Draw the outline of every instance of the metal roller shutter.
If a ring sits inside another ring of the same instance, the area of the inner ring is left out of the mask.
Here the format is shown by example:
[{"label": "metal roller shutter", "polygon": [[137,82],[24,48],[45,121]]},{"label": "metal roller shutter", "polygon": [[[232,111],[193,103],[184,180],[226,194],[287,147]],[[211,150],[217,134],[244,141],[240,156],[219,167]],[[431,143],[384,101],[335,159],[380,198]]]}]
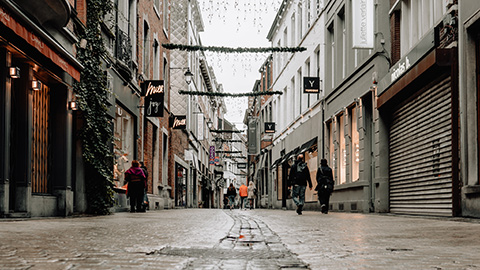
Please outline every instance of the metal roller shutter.
[{"label": "metal roller shutter", "polygon": [[452,154],[451,105],[450,76],[428,89],[420,95],[399,108],[393,113],[390,129],[390,212],[395,213],[447,216],[452,216]]}]

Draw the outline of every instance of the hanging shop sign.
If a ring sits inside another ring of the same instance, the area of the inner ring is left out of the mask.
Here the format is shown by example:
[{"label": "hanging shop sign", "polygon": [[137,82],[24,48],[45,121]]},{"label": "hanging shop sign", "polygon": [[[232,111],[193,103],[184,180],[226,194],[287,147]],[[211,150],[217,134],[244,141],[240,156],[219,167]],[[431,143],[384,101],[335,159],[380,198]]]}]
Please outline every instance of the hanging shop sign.
[{"label": "hanging shop sign", "polygon": [[374,7],[373,0],[356,0],[352,2],[352,13],[353,27],[352,31],[353,37],[353,48],[358,49],[374,49]]},{"label": "hanging shop sign", "polygon": [[320,81],[319,77],[303,77],[304,85],[303,93],[311,94],[314,93],[319,93],[320,91]]},{"label": "hanging shop sign", "polygon": [[265,133],[275,133],[275,122],[265,122],[264,125]]},{"label": "hanging shop sign", "polygon": [[186,129],[186,115],[180,115],[178,116],[172,115],[169,120],[170,124],[170,128],[175,129]]},{"label": "hanging shop sign", "polygon": [[247,163],[237,163],[237,168],[240,169],[246,169],[247,167]]},{"label": "hanging shop sign", "polygon": [[163,117],[164,105],[164,80],[152,80],[150,81],[145,81],[142,86],[142,93],[145,98],[144,109],[145,107],[145,116],[150,117]]},{"label": "hanging shop sign", "polygon": [[210,165],[214,165],[215,163],[215,146],[210,146],[209,151],[209,163]]}]

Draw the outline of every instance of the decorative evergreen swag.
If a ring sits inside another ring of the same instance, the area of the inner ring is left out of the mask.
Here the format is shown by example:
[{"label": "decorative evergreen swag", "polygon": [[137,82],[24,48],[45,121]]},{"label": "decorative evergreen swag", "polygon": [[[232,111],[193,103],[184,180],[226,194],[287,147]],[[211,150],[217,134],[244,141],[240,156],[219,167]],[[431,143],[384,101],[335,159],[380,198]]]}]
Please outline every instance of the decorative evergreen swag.
[{"label": "decorative evergreen swag", "polygon": [[238,142],[244,142],[241,140],[230,140],[217,138],[215,139],[214,140],[214,141],[219,142],[229,142],[233,143]]},{"label": "decorative evergreen swag", "polygon": [[281,95],[284,94],[280,91],[265,91],[259,92],[239,93],[228,93],[210,92],[190,91],[181,90],[180,89],[179,94],[184,95],[190,95],[205,96],[209,96],[230,97],[250,97],[268,95]]},{"label": "decorative evergreen swag", "polygon": [[210,46],[188,45],[168,43],[164,43],[161,47],[171,50],[194,51],[208,51],[226,53],[258,53],[281,52],[292,52],[290,53],[306,51],[306,47],[262,47],[252,48],[240,47],[234,48],[219,46]]},{"label": "decorative evergreen swag", "polygon": [[216,151],[216,153],[231,154],[238,154],[243,152],[241,151]]},{"label": "decorative evergreen swag", "polygon": [[107,78],[101,67],[102,57],[106,52],[100,28],[101,21],[112,8],[111,1],[97,0],[87,0],[87,19],[85,32],[81,34],[81,39],[87,41],[87,46],[77,46],[78,50],[77,57],[84,67],[81,73],[81,78],[80,82],[73,84],[80,110],[80,116],[83,121],[80,134],[82,139],[82,152],[85,165],[85,179],[87,206],[87,213],[101,215],[109,214],[114,202],[113,195],[113,156],[110,150],[113,139],[113,132],[111,126],[111,119],[108,113],[108,91],[106,84]]},{"label": "decorative evergreen swag", "polygon": [[240,133],[244,131],[236,130],[211,130],[211,132],[218,133]]}]

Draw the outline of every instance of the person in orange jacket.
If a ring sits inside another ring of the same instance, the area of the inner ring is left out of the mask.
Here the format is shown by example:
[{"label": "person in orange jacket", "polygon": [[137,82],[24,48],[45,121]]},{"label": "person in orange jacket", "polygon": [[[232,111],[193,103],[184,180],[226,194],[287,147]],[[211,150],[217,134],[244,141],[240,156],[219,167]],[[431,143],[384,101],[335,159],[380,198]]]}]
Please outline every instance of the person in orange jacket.
[{"label": "person in orange jacket", "polygon": [[243,182],[239,189],[239,195],[241,200],[240,203],[240,209],[242,209],[246,210],[244,203],[246,200],[248,196],[248,188]]}]

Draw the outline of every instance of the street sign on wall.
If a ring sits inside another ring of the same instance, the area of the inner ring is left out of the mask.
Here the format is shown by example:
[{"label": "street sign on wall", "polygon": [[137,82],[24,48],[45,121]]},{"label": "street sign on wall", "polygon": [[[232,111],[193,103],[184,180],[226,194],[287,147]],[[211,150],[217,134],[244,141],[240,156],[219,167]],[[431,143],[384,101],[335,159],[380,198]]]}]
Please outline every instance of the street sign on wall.
[{"label": "street sign on wall", "polygon": [[275,122],[265,122],[264,125],[265,133],[275,133]]},{"label": "street sign on wall", "polygon": [[186,129],[186,115],[177,115],[179,116],[172,115],[169,120],[171,129]]},{"label": "street sign on wall", "polygon": [[315,94],[320,92],[320,81],[319,77],[304,77],[304,86],[303,93],[310,94],[315,93]]},{"label": "street sign on wall", "polygon": [[144,108],[145,112],[145,116],[150,117],[163,117],[164,105],[164,80],[152,80],[150,81],[145,81],[143,84],[143,95],[145,98]]}]

